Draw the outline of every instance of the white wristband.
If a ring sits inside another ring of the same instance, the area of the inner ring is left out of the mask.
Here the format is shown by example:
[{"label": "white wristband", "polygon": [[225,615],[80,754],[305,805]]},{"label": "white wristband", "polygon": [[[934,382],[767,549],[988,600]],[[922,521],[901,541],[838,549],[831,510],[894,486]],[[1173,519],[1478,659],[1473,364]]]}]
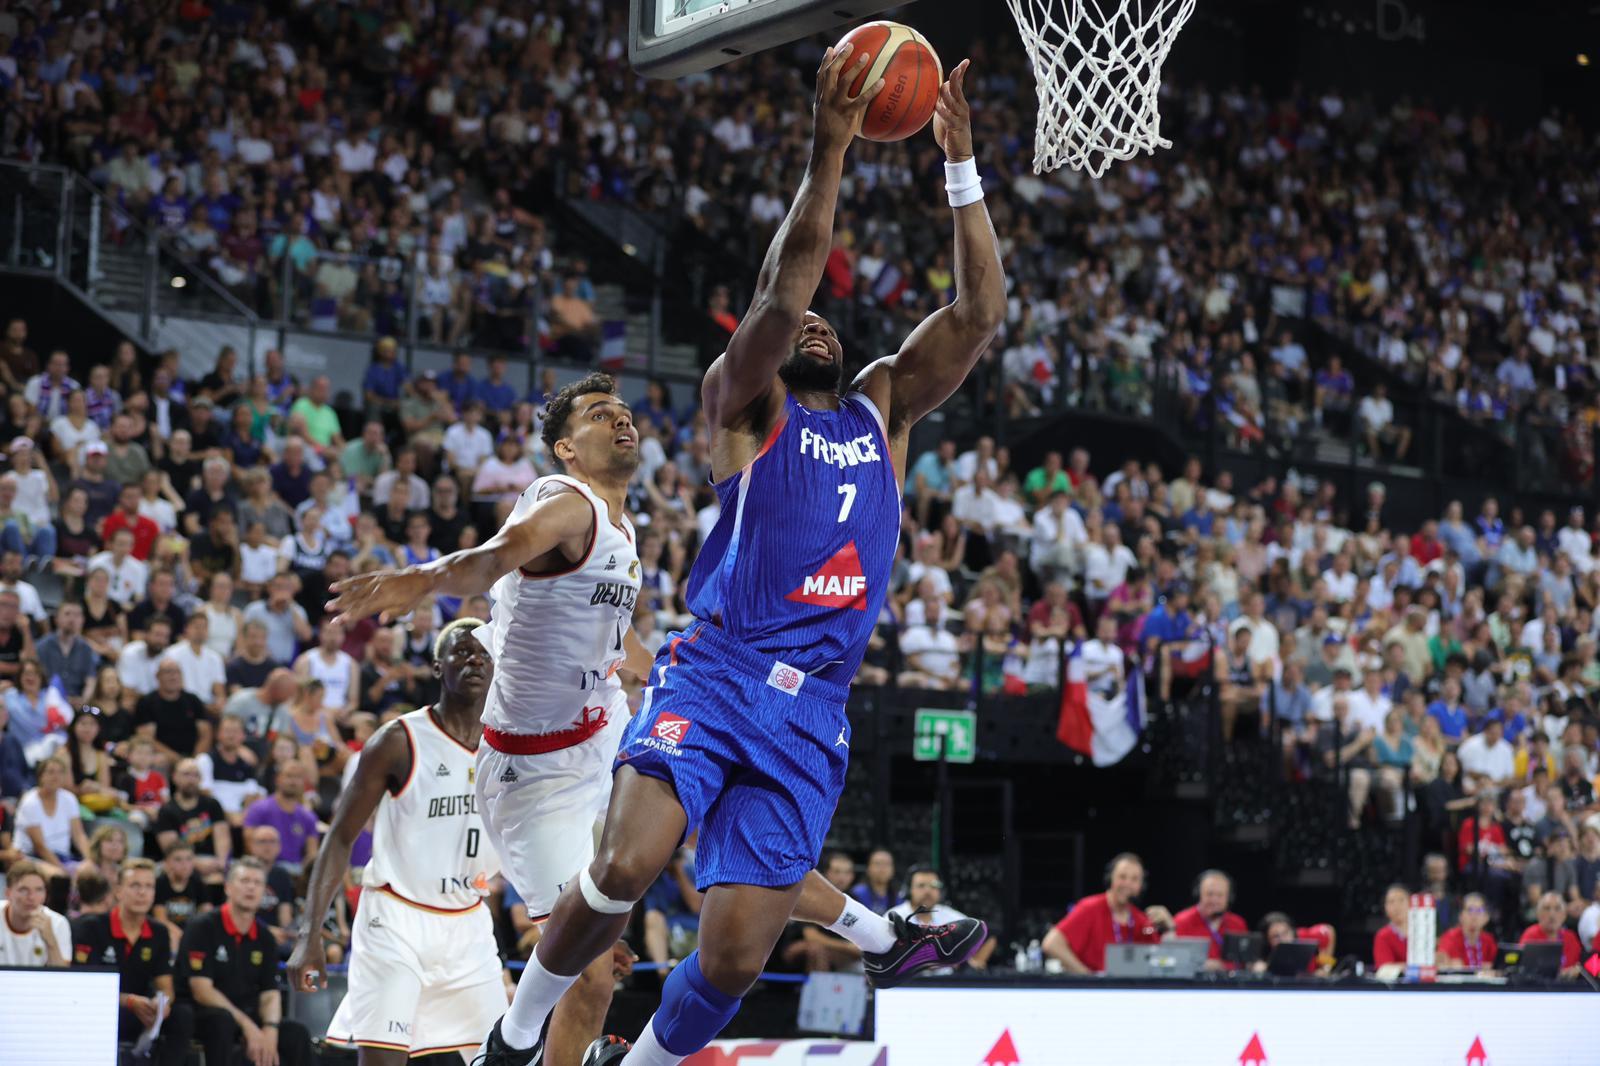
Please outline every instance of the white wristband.
[{"label": "white wristband", "polygon": [[950,205],[954,208],[960,208],[977,202],[985,198],[975,159],[970,158],[958,163],[946,162],[946,189]]}]

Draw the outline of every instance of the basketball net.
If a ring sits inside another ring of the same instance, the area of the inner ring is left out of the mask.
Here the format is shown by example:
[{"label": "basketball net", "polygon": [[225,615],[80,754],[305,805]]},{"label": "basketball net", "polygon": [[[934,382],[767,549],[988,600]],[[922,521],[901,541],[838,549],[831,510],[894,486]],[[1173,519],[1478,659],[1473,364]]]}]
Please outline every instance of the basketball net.
[{"label": "basketball net", "polygon": [[1038,109],[1034,173],[1048,172],[1067,165],[1099,178],[1113,160],[1125,160],[1172,144],[1160,136],[1159,95],[1162,65],[1174,40],[1194,10],[1195,0],[1006,0],[1018,24],[1035,74]]}]

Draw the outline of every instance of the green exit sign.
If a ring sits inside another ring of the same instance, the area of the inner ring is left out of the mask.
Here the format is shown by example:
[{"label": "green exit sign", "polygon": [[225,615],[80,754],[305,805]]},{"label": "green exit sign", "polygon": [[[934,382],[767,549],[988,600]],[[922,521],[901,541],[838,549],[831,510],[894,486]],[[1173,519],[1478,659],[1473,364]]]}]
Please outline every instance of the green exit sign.
[{"label": "green exit sign", "polygon": [[945,756],[947,762],[971,764],[975,761],[976,741],[976,713],[969,710],[919,709],[915,711],[914,727],[913,758],[918,761],[938,761],[942,736]]}]

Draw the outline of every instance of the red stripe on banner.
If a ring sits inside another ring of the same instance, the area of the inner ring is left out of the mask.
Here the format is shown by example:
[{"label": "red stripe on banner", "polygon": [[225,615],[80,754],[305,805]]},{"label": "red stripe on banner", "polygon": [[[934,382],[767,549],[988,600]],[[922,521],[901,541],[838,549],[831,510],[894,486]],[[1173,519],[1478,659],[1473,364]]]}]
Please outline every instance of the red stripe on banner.
[{"label": "red stripe on banner", "polygon": [[1082,682],[1070,681],[1064,686],[1056,736],[1059,742],[1087,757],[1093,757],[1093,725],[1089,710],[1087,685]]}]

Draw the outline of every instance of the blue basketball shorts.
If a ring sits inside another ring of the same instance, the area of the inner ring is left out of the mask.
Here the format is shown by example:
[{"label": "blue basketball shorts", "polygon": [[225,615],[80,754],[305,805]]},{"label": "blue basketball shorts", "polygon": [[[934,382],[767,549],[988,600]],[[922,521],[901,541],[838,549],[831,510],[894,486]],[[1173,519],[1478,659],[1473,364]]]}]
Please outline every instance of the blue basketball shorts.
[{"label": "blue basketball shorts", "polygon": [[658,655],[642,703],[623,736],[615,764],[670,782],[687,814],[689,830],[701,829],[696,851],[697,888],[730,883],[782,888],[797,883],[815,866],[844,785],[851,735],[844,707],[848,687],[819,680],[730,638],[715,626],[699,621],[671,636]]}]

